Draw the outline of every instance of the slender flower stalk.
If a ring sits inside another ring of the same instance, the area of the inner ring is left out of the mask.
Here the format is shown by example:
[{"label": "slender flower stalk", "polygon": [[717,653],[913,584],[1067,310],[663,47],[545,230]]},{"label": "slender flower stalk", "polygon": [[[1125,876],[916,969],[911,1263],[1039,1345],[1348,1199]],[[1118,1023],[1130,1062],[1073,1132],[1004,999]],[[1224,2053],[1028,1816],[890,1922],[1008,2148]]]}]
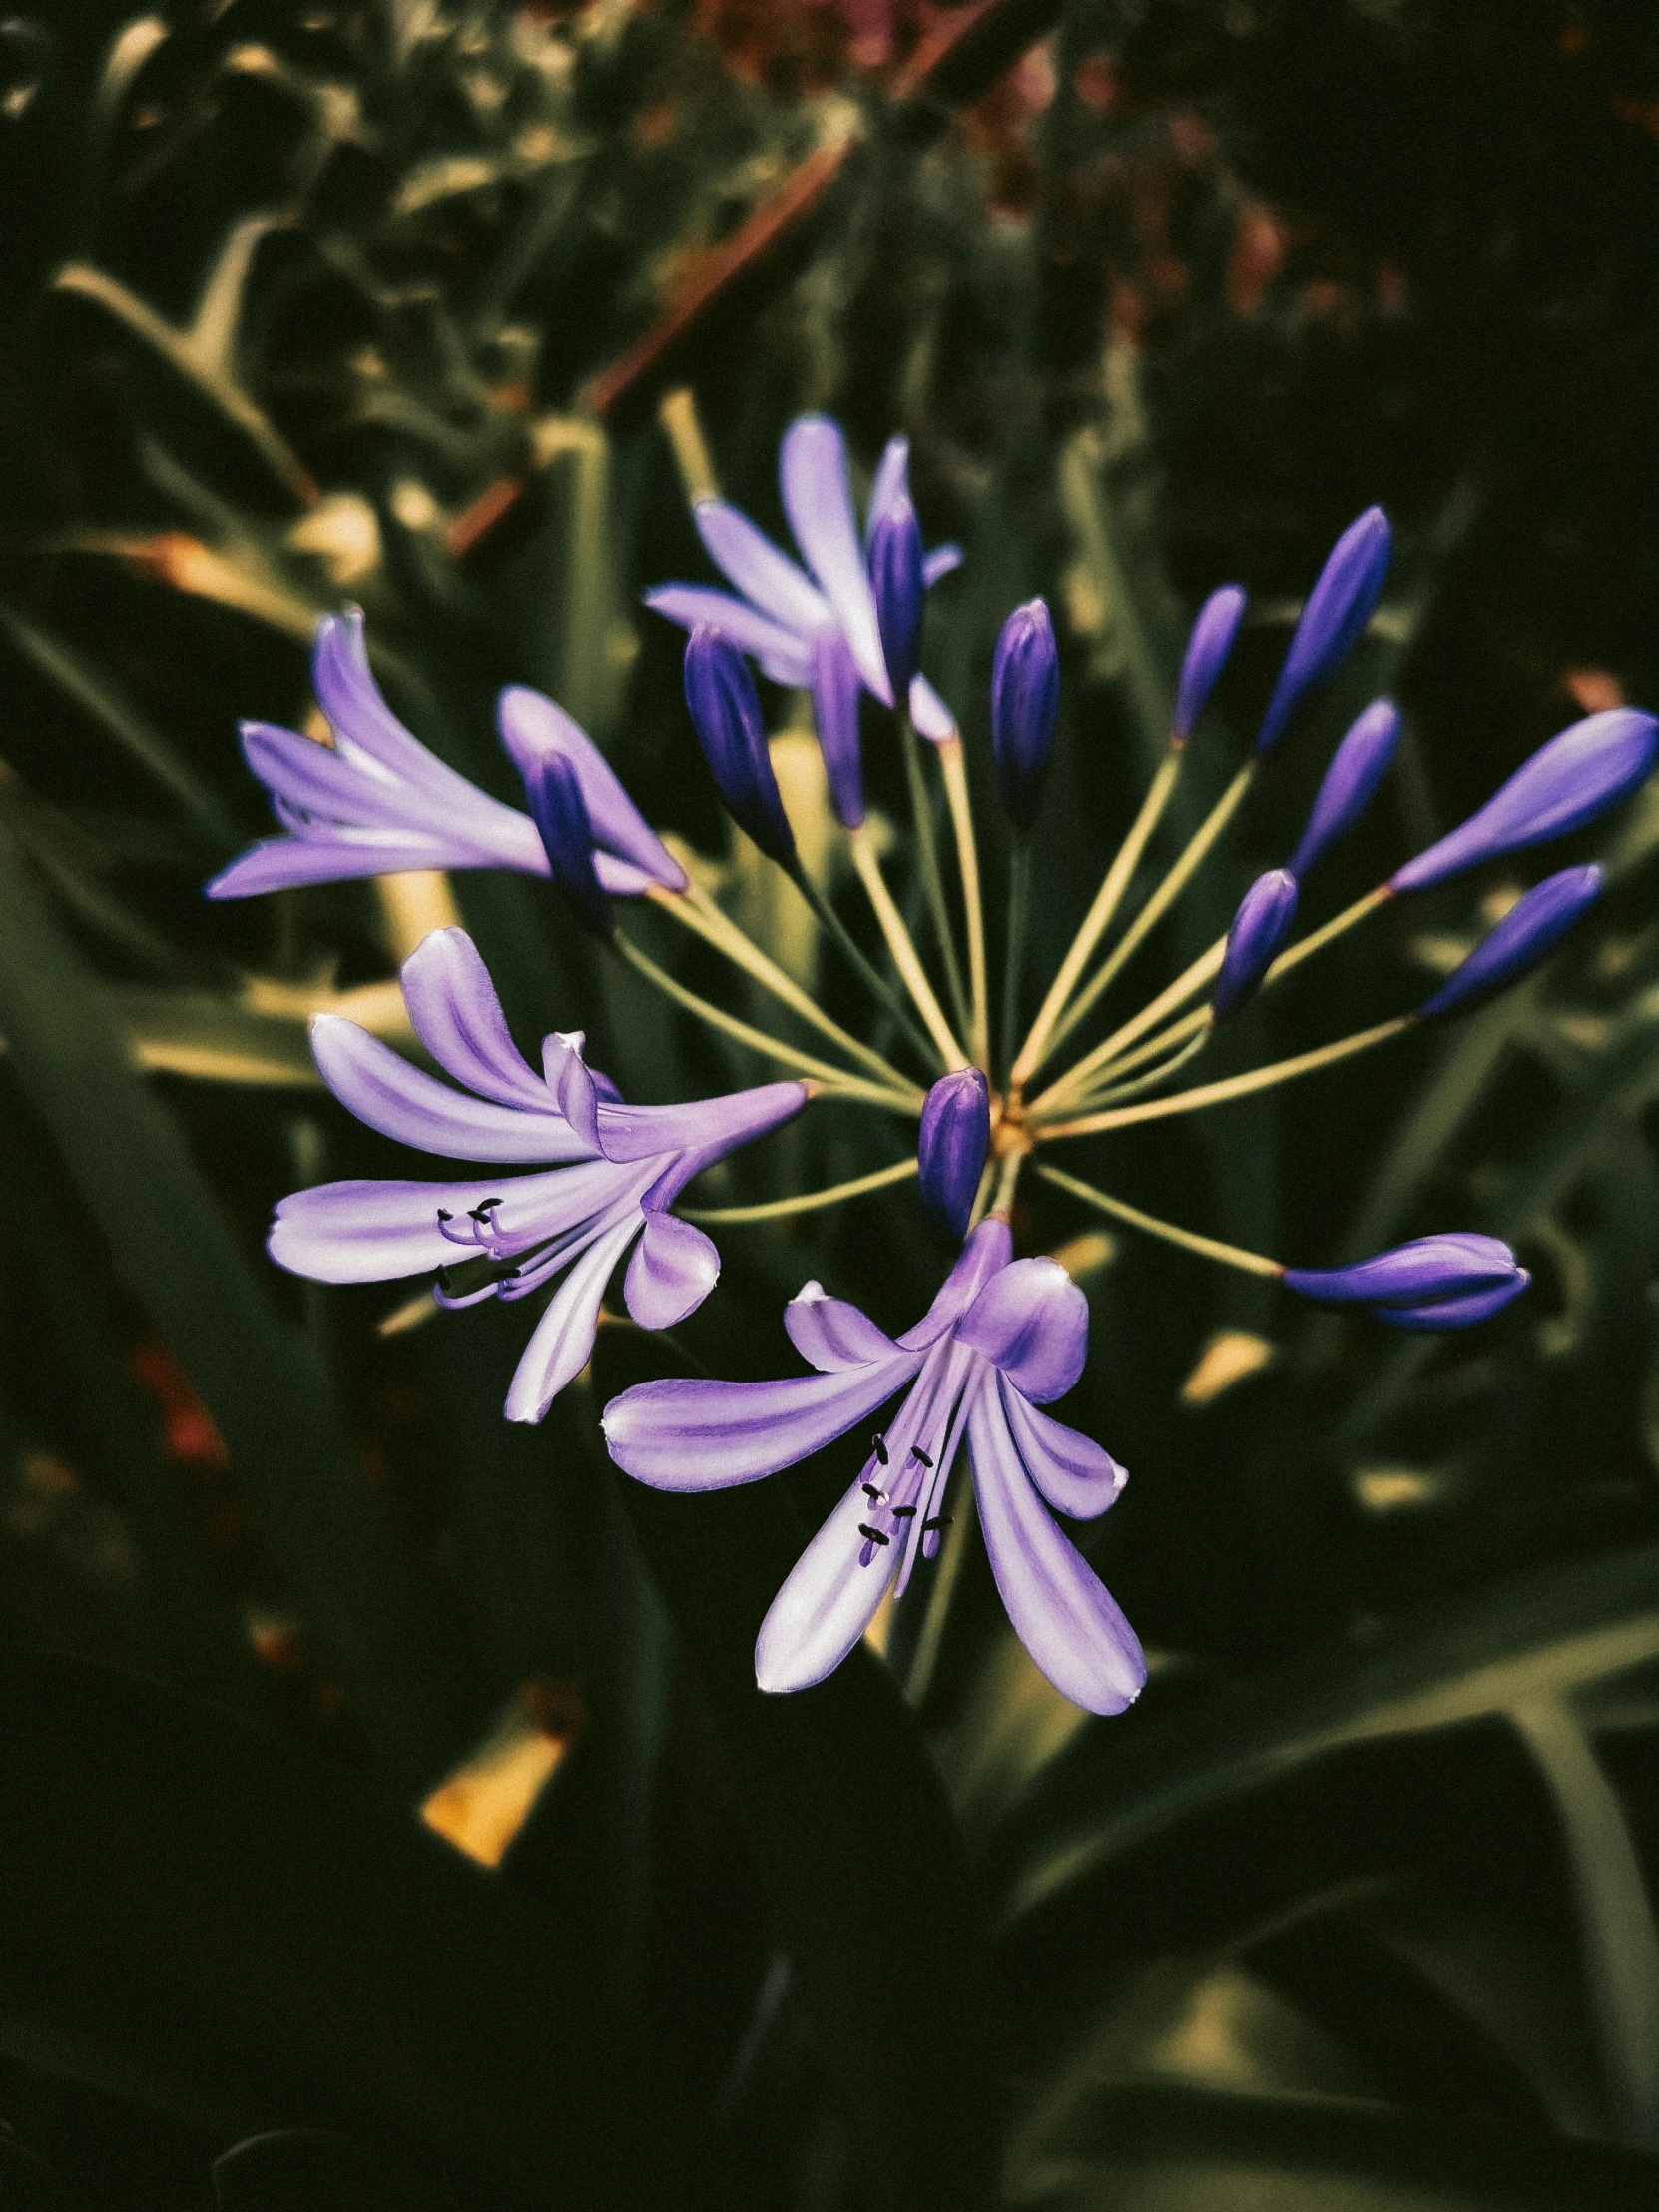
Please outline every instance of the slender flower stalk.
[{"label": "slender flower stalk", "polygon": [[1031,890],[1031,854],[1029,838],[1017,837],[1010,851],[1008,911],[1004,963],[1004,981],[1000,1057],[1006,1067],[1014,1057],[1025,954]]},{"label": "slender flower stalk", "polygon": [[917,1177],[920,1162],[913,1158],[822,1190],[745,1206],[698,1208],[682,1206],[677,1209],[680,1218],[703,1226],[751,1224],[783,1219],[829,1208]]},{"label": "slender flower stalk", "polygon": [[959,734],[953,731],[937,742],[936,750],[944,780],[955,843],[966,920],[971,1004],[969,1038],[973,1063],[989,1070],[987,969],[982,897],[977,848],[964,754]]},{"label": "slender flower stalk", "polygon": [[972,1016],[958,957],[941,871],[931,797],[928,792],[921,760],[921,742],[906,717],[901,729],[901,747],[915,834],[918,870],[933,922],[935,937],[944,966],[947,992],[959,1034],[972,1036]]},{"label": "slender flower stalk", "polygon": [[951,1031],[925,973],[915,947],[882,876],[877,855],[866,830],[861,826],[848,836],[854,866],[874,912],[895,967],[922,1020],[945,1069],[968,1066],[968,1059]]}]

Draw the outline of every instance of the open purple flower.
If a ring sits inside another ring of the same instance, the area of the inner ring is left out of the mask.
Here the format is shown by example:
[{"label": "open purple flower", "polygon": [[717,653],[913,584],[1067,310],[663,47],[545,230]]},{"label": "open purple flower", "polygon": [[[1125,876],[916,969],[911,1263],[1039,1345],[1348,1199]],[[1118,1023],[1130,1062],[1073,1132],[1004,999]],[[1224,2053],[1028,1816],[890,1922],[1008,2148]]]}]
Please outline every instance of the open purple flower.
[{"label": "open purple flower", "polygon": [[[645,604],[688,629],[711,625],[752,658],[773,682],[814,690],[818,724],[837,816],[849,828],[864,818],[856,709],[860,686],[889,706],[893,698],[869,562],[879,556],[887,594],[887,556],[908,502],[906,439],[889,440],[873,482],[864,545],[860,547],[853,516],[843,436],[835,423],[812,414],[793,422],[780,447],[780,480],[785,510],[811,576],[736,508],[722,498],[697,501],[693,515],[706,551],[741,596],[676,582],[646,592]],[[954,731],[954,717],[924,679],[914,675],[907,688],[910,717],[921,734],[940,741]],[[921,558],[921,583],[926,589],[959,564],[960,548],[943,545]],[[906,611],[901,629],[920,618]]]},{"label": "open purple flower", "polygon": [[1442,1331],[1470,1326],[1498,1312],[1526,1289],[1531,1279],[1504,1242],[1478,1233],[1454,1232],[1421,1238],[1349,1266],[1323,1270],[1286,1269],[1282,1278],[1288,1288],[1320,1304],[1365,1306],[1378,1320],[1405,1330]]},{"label": "open purple flower", "polygon": [[590,1357],[604,1287],[624,1253],[638,1241],[624,1284],[628,1311],[646,1329],[670,1328],[704,1301],[719,1275],[719,1255],[706,1234],[668,1212],[682,1189],[703,1169],[798,1114],[810,1094],[801,1082],[783,1082],[685,1106],[632,1107],[582,1058],[582,1033],[548,1035],[539,1076],[519,1054],[480,956],[463,930],[431,933],[404,964],[401,980],[411,1019],[422,1044],[460,1090],[413,1066],[372,1035],[336,1015],[314,1019],[313,1054],[327,1087],[360,1121],[417,1149],[476,1163],[541,1163],[552,1172],[432,1182],[351,1179],[304,1190],[279,1202],[269,1241],[272,1257],[290,1272],[330,1283],[375,1282],[436,1272],[436,1300],[446,1306],[527,1297],[565,1273],[514,1375],[504,1409],[509,1420],[536,1422]]},{"label": "open purple flower", "polygon": [[[359,610],[320,619],[313,650],[312,677],[317,700],[335,735],[332,748],[276,725],[248,721],[241,726],[242,748],[286,834],[256,843],[205,886],[210,898],[245,897],[291,886],[420,869],[500,868],[547,877],[550,863],[535,820],[482,792],[431,754],[391,714],[370,672]],[[554,702],[524,687],[502,692],[498,712],[502,740],[527,784],[549,758],[565,761],[573,773],[590,822],[596,879],[609,896],[638,896],[653,883],[683,891],[687,879],[643,820],[597,747]]]},{"label": "open purple flower", "polygon": [[994,1215],[975,1230],[922,1323],[893,1341],[855,1308],[810,1283],[784,1312],[789,1334],[817,1375],[765,1382],[666,1380],[635,1386],[607,1404],[602,1420],[611,1456],[624,1471],[659,1489],[702,1490],[756,1480],[808,1457],[905,1392],[859,1475],[792,1571],[762,1624],[755,1655],[761,1689],[780,1693],[809,1687],[832,1671],[864,1632],[889,1587],[904,1590],[916,1560],[938,1549],[946,1484],[965,1435],[989,1561],[1012,1624],[1038,1667],[1062,1694],[1092,1713],[1118,1713],[1138,1696],[1146,1673],[1141,1647],[1119,1608],[1050,1514],[1092,1519],[1116,1501],[1126,1475],[1101,1446],[1036,1409],[1075,1384],[1087,1354],[1088,1310],[1082,1294],[1052,1259],[1012,1261],[1009,1227]]}]

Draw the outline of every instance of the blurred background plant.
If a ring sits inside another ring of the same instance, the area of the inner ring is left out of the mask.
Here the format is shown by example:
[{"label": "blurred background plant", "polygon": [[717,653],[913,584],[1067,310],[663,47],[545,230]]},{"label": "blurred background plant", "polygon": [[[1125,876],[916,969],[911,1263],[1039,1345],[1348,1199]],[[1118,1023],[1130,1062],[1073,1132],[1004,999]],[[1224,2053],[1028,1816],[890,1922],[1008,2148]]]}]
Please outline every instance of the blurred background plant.
[{"label": "blurred background plant", "polygon": [[[210,908],[199,884],[267,825],[233,741],[239,715],[303,724],[315,616],[361,603],[388,698],[430,747],[505,798],[494,693],[531,682],[575,714],[729,909],[777,934],[766,873],[727,832],[680,700],[678,633],[638,609],[645,585],[706,573],[686,498],[715,484],[777,531],[776,441],[803,407],[836,412],[864,466],[902,429],[924,528],[968,555],[932,599],[924,656],[991,791],[985,683],[1001,616],[1039,590],[1060,618],[1063,694],[1030,972],[1050,973],[1160,753],[1184,625],[1206,589],[1237,576],[1254,609],[1184,799],[1196,823],[1261,708],[1301,592],[1342,524],[1378,498],[1399,534],[1389,591],[1341,685],[1287,742],[1179,961],[1286,850],[1346,714],[1389,688],[1407,715],[1399,766],[1327,886],[1333,910],[1445,828],[1574,714],[1659,692],[1659,30],[1626,0],[599,0],[581,9],[452,0],[186,0],[152,14],[74,0],[0,23],[3,769],[0,773],[0,1197],[9,1227],[0,1374],[7,1774],[0,1847],[0,2173],[18,2203],[907,2206],[1650,2205],[1659,2194],[1659,1304],[1658,801],[1640,800],[1597,844],[1611,883],[1595,926],[1552,970],[1451,1035],[1115,1149],[1115,1189],[1239,1244],[1319,1265],[1451,1220],[1513,1241],[1537,1287],[1498,1324],[1448,1343],[1291,1311],[1264,1286],[1119,1240],[1031,1181],[1020,1249],[1059,1251],[1091,1299],[1094,1358],[1070,1412],[1136,1476],[1090,1547],[1154,1659],[1134,1713],[1087,1724],[1032,1672],[971,1549],[942,1604],[804,1699],[761,1701],[748,1663],[756,1621],[845,1471],[836,1455],[750,1495],[667,1501],[618,1482],[592,1444],[594,1407],[644,1357],[622,1332],[540,1431],[498,1417],[522,1330],[494,1304],[425,1328],[426,1304],[278,1279],[260,1248],[273,1201],[327,1174],[407,1171],[319,1089],[304,1023],[328,1007],[409,1045],[395,963],[458,908],[524,1037],[579,1024],[630,1096],[665,1100],[756,1075],[599,962],[540,883],[406,877]],[[902,1324],[949,1260],[910,1196],[724,1235],[725,1275],[683,1343],[723,1374],[779,1373],[782,1302],[809,1276]],[[1284,1052],[1364,1022],[1401,976],[1439,976],[1530,878],[1509,862],[1367,938],[1239,1025]],[[885,1165],[880,1129],[830,1109],[729,1172],[739,1201]],[[797,702],[771,695],[776,759],[807,862],[833,893],[843,857]],[[904,786],[871,719],[872,802],[896,814]]]}]

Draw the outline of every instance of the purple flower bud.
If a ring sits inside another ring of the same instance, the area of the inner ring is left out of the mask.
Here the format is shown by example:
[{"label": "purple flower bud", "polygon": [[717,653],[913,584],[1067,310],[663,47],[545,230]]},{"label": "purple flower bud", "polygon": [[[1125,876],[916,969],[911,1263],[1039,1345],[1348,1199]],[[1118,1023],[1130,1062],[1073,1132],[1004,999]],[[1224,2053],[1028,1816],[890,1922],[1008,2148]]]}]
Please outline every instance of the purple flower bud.
[{"label": "purple flower bud", "polygon": [[1299,885],[1289,870],[1275,870],[1262,874],[1248,889],[1236,913],[1212,1000],[1212,1017],[1218,1024],[1230,1018],[1251,998],[1290,929],[1297,908]]},{"label": "purple flower bud", "polygon": [[1531,755],[1482,808],[1435,844],[1403,865],[1390,880],[1396,893],[1423,889],[1494,857],[1568,833],[1628,797],[1647,779],[1659,747],[1659,721],[1641,710],[1618,708],[1594,714],[1568,727]]},{"label": "purple flower bud", "polygon": [[744,657],[715,630],[699,624],[688,639],[684,665],[685,696],[704,753],[723,800],[736,822],[767,854],[788,867],[796,858],[795,842],[773,772],[755,686]]},{"label": "purple flower bud", "polygon": [[1301,879],[1327,847],[1350,829],[1360,817],[1390,762],[1397,745],[1401,724],[1398,710],[1390,700],[1378,699],[1360,714],[1342,741],[1323,780],[1297,847],[1288,865],[1290,873]]},{"label": "purple flower bud", "polygon": [[1363,631],[1381,595],[1390,555],[1391,530],[1382,508],[1374,506],[1361,515],[1340,537],[1305,603],[1259,733],[1254,752],[1264,754],[1278,738],[1302,698],[1329,679]]},{"label": "purple flower bud", "polygon": [[964,1236],[988,1153],[990,1134],[989,1087],[984,1073],[972,1066],[941,1077],[929,1090],[921,1115],[918,1150],[921,1194],[925,1204],[957,1238]]},{"label": "purple flower bud", "polygon": [[1528,891],[1422,1007],[1419,1013],[1426,1018],[1451,1010],[1478,993],[1508,981],[1542,961],[1601,892],[1603,871],[1594,864],[1560,871]]},{"label": "purple flower bud", "polygon": [[591,824],[575,766],[561,754],[547,754],[529,764],[522,775],[527,801],[555,880],[567,894],[584,923],[600,935],[609,935],[613,927],[612,908],[595,872]]},{"label": "purple flower bud", "polygon": [[1397,1329],[1418,1332],[1443,1332],[1471,1326],[1501,1311],[1528,1288],[1531,1280],[1528,1271],[1518,1268],[1512,1278],[1489,1288],[1409,1308],[1380,1306],[1370,1309],[1376,1319]]},{"label": "purple flower bud", "polygon": [[1037,814],[1054,736],[1058,701],[1058,660],[1052,623],[1046,603],[1039,597],[1016,609],[1003,624],[995,649],[991,686],[992,745],[1000,791],[1006,813],[1021,835],[1029,831]]},{"label": "purple flower bud", "polygon": [[1228,584],[1212,593],[1204,603],[1190,633],[1181,670],[1171,734],[1178,743],[1184,744],[1208,700],[1229,655],[1245,610],[1247,595],[1242,586]]},{"label": "purple flower bud", "polygon": [[[1421,1238],[1349,1266],[1326,1270],[1285,1270],[1283,1281],[1288,1288],[1321,1304],[1367,1306],[1381,1317],[1405,1327],[1461,1326],[1484,1317],[1524,1289],[1528,1280],[1506,1243],[1480,1234],[1458,1232]],[[1415,1319],[1443,1302],[1442,1319],[1432,1323]],[[1473,1311],[1476,1301],[1487,1302],[1496,1291],[1503,1295]]]},{"label": "purple flower bud", "polygon": [[875,519],[868,546],[868,563],[882,648],[895,699],[902,699],[915,672],[925,596],[922,534],[910,499],[901,497]]}]

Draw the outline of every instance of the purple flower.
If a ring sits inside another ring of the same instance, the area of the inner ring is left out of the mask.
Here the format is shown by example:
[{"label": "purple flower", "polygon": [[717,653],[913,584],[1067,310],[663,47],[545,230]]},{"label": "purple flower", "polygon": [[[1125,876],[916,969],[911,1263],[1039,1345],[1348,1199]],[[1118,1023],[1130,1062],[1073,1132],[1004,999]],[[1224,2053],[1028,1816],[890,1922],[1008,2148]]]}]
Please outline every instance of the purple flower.
[{"label": "purple flower", "polygon": [[1630,795],[1648,778],[1659,746],[1659,720],[1640,710],[1621,708],[1596,713],[1568,727],[1535,752],[1473,816],[1395,873],[1389,886],[1397,893],[1430,887],[1485,861],[1573,831]]},{"label": "purple flower", "polygon": [[989,1085],[984,1073],[974,1066],[941,1077],[930,1088],[920,1116],[918,1155],[921,1194],[925,1204],[957,1239],[964,1236],[988,1153],[990,1134]]},{"label": "purple flower", "polygon": [[1448,1233],[1422,1238],[1346,1267],[1327,1270],[1284,1270],[1285,1286],[1321,1304],[1366,1306],[1377,1319],[1406,1330],[1439,1331],[1469,1326],[1499,1311],[1527,1288],[1530,1278],[1504,1242],[1476,1233]]},{"label": "purple flower", "polygon": [[1202,607],[1190,634],[1181,670],[1171,734],[1177,742],[1184,745],[1203,710],[1229,656],[1246,607],[1247,595],[1242,587],[1229,584],[1212,593]]},{"label": "purple flower", "polygon": [[1297,847],[1287,867],[1300,881],[1330,844],[1346,832],[1360,817],[1391,761],[1398,742],[1401,725],[1398,708],[1388,699],[1377,699],[1361,712],[1339,745],[1320,787]]},{"label": "purple flower", "polygon": [[463,930],[429,934],[402,968],[403,993],[419,1040],[460,1090],[410,1065],[379,1040],[340,1016],[318,1016],[312,1023],[313,1054],[327,1087],[360,1121],[416,1149],[478,1163],[543,1163],[555,1171],[438,1182],[350,1180],[301,1191],[279,1203],[268,1244],[273,1259],[292,1273],[331,1283],[376,1282],[436,1271],[438,1303],[458,1307],[492,1295],[509,1300],[531,1295],[568,1270],[514,1374],[505,1408],[509,1420],[536,1422],[590,1357],[601,1297],[616,1264],[637,1240],[624,1287],[629,1312],[646,1329],[670,1328],[701,1304],[719,1276],[719,1255],[707,1235],[668,1212],[681,1190],[704,1168],[798,1114],[810,1093],[801,1082],[779,1083],[686,1106],[632,1107],[583,1060],[581,1032],[546,1037],[540,1076],[518,1054],[482,960]]},{"label": "purple flower", "polygon": [[1295,916],[1299,892],[1296,878],[1289,870],[1273,870],[1262,875],[1248,888],[1232,923],[1221,968],[1212,999],[1212,1016],[1218,1024],[1230,1018],[1250,999],[1288,933]]},{"label": "purple flower", "polygon": [[1391,531],[1383,509],[1374,505],[1352,523],[1336,544],[1305,603],[1253,750],[1260,756],[1272,746],[1305,696],[1328,681],[1366,627],[1381,595],[1390,556]]},{"label": "purple flower", "polygon": [[[718,628],[777,684],[813,689],[834,807],[844,827],[855,827],[863,818],[856,707],[859,684],[888,706],[894,698],[868,566],[908,503],[906,439],[889,440],[873,483],[862,551],[855,531],[842,432],[827,417],[808,415],[791,424],[780,447],[780,480],[786,514],[813,575],[809,576],[737,508],[718,498],[696,502],[693,515],[705,549],[741,597],[699,586],[671,583],[645,593],[645,604],[689,630],[703,624]],[[954,733],[954,717],[923,678],[912,675],[908,688],[909,713],[917,731],[938,742]],[[923,591],[959,564],[960,548],[943,545],[920,559]],[[831,656],[820,642],[834,639],[839,650]]]},{"label": "purple flower", "polygon": [[1592,865],[1560,871],[1527,891],[1419,1011],[1424,1018],[1447,1012],[1476,994],[1506,982],[1543,960],[1599,894],[1603,880],[1600,866]]},{"label": "purple flower", "polygon": [[1140,1645],[1113,1599],[1050,1515],[1093,1518],[1115,1502],[1126,1476],[1103,1448],[1036,1409],[1076,1383],[1087,1351],[1087,1301],[1053,1260],[1012,1262],[1009,1227],[994,1215],[975,1230],[924,1320],[894,1342],[854,1307],[811,1284],[785,1309],[786,1328],[817,1375],[758,1383],[672,1380],[641,1384],[611,1401],[602,1416],[608,1447],[619,1467],[655,1487],[696,1491],[755,1480],[804,1459],[906,1393],[854,1482],[792,1571],[762,1624],[755,1655],[762,1690],[788,1692],[822,1681],[858,1641],[889,1586],[902,1593],[918,1556],[931,1557],[938,1547],[946,1483],[965,1435],[989,1562],[1012,1623],[1038,1667],[1064,1696],[1093,1713],[1118,1713],[1137,1697],[1146,1677]]},{"label": "purple flower", "polygon": [[1003,623],[994,653],[991,683],[991,720],[993,755],[1004,809],[1021,836],[1029,833],[1037,815],[1055,733],[1059,683],[1057,650],[1049,610],[1040,597],[1016,609]]},{"label": "purple flower", "polygon": [[786,867],[796,859],[796,844],[773,770],[755,686],[743,655],[714,629],[700,625],[691,632],[684,656],[684,692],[700,744],[722,798],[734,819],[762,850]]},{"label": "purple flower", "polygon": [[[369,671],[360,611],[319,620],[311,671],[316,697],[335,734],[331,749],[280,727],[253,721],[240,726],[244,756],[269,792],[274,813],[287,833],[252,846],[205,887],[210,898],[243,897],[291,886],[419,869],[499,868],[545,876],[550,864],[535,820],[486,795],[431,754],[390,713]],[[553,702],[526,688],[504,690],[498,709],[502,740],[526,781],[545,758],[563,758],[575,773],[595,840],[593,863],[598,882],[611,896],[638,896],[654,882],[679,892],[687,880],[645,823],[594,743]]]}]

